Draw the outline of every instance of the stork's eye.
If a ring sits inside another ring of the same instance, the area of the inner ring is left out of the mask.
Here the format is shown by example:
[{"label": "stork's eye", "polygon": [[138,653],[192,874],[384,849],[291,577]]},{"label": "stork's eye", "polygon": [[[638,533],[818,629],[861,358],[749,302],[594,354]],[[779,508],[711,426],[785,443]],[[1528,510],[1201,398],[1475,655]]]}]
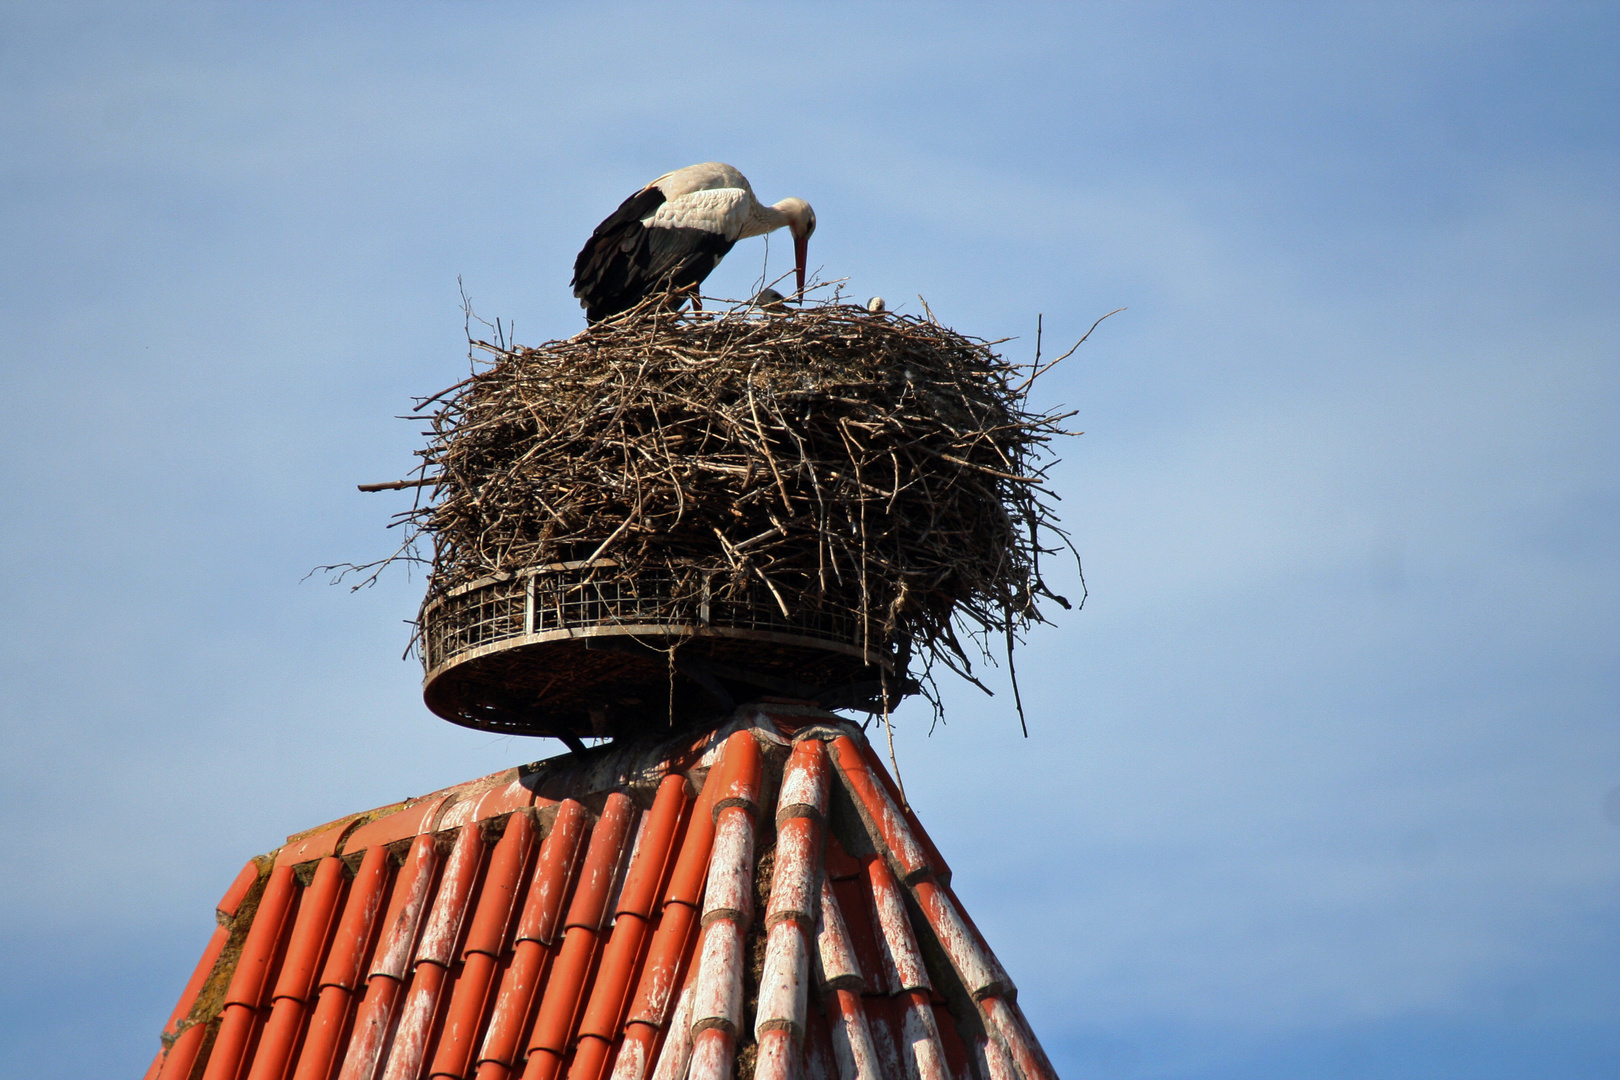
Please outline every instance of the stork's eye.
[{"label": "stork's eye", "polygon": [[807,238],[815,232],[817,222],[813,211],[808,215],[805,233]]}]

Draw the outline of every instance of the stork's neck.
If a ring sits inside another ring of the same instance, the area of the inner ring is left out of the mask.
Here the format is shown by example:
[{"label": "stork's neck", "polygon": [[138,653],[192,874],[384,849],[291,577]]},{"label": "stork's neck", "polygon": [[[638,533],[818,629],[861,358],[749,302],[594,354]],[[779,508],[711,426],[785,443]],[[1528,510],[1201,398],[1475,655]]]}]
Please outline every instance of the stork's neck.
[{"label": "stork's neck", "polygon": [[791,217],[776,205],[765,205],[756,201],[739,235],[739,239],[762,235],[790,225]]}]

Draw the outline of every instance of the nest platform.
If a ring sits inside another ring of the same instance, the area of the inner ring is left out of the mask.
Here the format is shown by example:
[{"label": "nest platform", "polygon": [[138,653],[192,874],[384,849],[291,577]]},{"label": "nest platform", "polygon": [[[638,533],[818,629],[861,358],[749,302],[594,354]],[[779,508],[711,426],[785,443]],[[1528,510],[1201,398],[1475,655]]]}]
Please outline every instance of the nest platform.
[{"label": "nest platform", "polygon": [[[515,734],[548,734],[560,728],[576,735],[620,735],[709,715],[765,693],[815,700],[831,707],[879,708],[886,675],[893,675],[892,659],[866,646],[857,615],[833,609],[784,617],[762,586],[726,596],[713,589],[684,605],[673,600],[675,581],[654,569],[628,575],[611,559],[592,564],[564,563],[467,583],[430,602],[421,614],[425,701],[437,715],[466,726]],[[894,679],[896,701],[902,684]]]},{"label": "nest platform", "polygon": [[709,719],[761,694],[783,694],[833,707],[881,709],[920,689],[935,661],[967,672],[973,652],[1040,619],[1038,599],[1052,596],[1040,578],[1040,557],[1061,541],[1043,486],[1046,446],[1063,418],[1024,408],[1031,373],[1001,359],[991,346],[924,320],[827,303],[784,313],[748,309],[672,312],[650,305],[569,339],[530,349],[474,342],[482,370],[419,405],[432,424],[416,485],[429,495],[404,514],[409,548],[431,542],[431,575],[417,629],[429,708],[455,723],[505,732],[574,737],[639,735],[652,715],[677,724]]}]

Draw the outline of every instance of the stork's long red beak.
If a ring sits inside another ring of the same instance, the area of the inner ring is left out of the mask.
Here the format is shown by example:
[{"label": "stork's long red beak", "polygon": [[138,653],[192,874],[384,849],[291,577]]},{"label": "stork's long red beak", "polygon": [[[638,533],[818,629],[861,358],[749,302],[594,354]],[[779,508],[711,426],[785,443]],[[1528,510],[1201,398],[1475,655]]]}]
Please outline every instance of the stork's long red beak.
[{"label": "stork's long red beak", "polygon": [[806,271],[808,236],[794,236],[797,283],[797,298],[802,303],[806,281]]}]

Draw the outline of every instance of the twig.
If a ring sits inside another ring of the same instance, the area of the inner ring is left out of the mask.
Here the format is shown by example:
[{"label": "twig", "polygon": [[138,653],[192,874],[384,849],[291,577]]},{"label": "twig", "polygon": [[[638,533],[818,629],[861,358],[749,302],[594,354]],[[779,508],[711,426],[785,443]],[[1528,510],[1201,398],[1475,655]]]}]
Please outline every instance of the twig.
[{"label": "twig", "polygon": [[941,452],[936,456],[958,465],[1006,480],[1027,484],[1039,485],[1043,483],[1041,479],[1017,475],[997,470],[948,454]]},{"label": "twig", "polygon": [[1100,323],[1114,314],[1127,310],[1125,306],[1112,311],[1097,319],[1079,341],[1065,353],[1043,367],[1038,365],[1038,352],[1036,368],[1025,381],[1015,388],[1014,393],[1021,395],[1028,389],[1039,376],[1073,354],[1085,342]]},{"label": "twig", "polygon": [[375,492],[432,486],[439,483],[440,478],[436,476],[412,480],[403,480],[371,484],[362,484],[356,486],[360,492]]},{"label": "twig", "polygon": [[622,535],[635,520],[638,515],[636,512],[632,512],[617,529],[592,552],[584,561],[587,566],[593,565],[596,561],[609,546]]},{"label": "twig", "polygon": [[887,673],[885,669],[881,675],[882,721],[886,730],[890,762],[901,797],[902,806],[905,811],[910,812],[909,800],[906,794],[895,750],[893,730],[890,712],[890,700]]}]

